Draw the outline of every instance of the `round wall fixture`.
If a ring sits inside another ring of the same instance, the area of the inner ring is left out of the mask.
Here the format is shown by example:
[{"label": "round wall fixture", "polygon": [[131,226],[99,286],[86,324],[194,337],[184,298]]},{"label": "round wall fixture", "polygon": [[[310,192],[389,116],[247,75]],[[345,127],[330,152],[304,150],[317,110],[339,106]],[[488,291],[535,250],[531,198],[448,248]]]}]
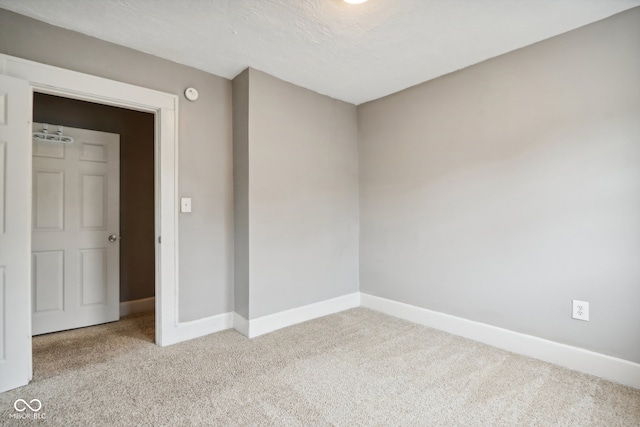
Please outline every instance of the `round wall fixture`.
[{"label": "round wall fixture", "polygon": [[185,90],[185,97],[190,101],[195,101],[198,99],[199,95],[198,91],[194,88],[190,87]]}]

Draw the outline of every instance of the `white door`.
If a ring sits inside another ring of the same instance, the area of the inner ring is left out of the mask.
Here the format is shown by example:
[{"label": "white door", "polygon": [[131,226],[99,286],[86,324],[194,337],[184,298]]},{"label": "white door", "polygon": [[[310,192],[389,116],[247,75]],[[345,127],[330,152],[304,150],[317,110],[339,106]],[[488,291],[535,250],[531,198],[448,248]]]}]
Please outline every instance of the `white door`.
[{"label": "white door", "polygon": [[30,85],[25,81],[0,75],[0,392],[15,388],[27,384],[31,378],[31,343],[29,305],[29,209],[30,181],[29,172],[30,155],[31,103],[32,95]]},{"label": "white door", "polygon": [[[34,335],[116,321],[119,317],[119,135],[109,133],[64,127],[64,135],[75,139],[71,144],[33,140],[32,199],[32,331]],[[43,124],[33,123],[33,132],[42,132]],[[59,127],[49,124],[48,132],[56,134]]]}]

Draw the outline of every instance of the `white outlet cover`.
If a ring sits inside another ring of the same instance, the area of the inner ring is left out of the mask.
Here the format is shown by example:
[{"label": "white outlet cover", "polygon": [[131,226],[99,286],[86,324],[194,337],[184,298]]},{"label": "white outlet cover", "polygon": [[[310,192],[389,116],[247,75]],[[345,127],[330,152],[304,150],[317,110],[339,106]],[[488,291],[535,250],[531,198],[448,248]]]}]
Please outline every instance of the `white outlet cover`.
[{"label": "white outlet cover", "polygon": [[181,205],[180,203],[181,209],[181,213],[191,213],[191,198],[181,198]]},{"label": "white outlet cover", "polygon": [[581,320],[585,321],[589,321],[589,302],[576,300],[572,300],[572,315],[573,319]]}]

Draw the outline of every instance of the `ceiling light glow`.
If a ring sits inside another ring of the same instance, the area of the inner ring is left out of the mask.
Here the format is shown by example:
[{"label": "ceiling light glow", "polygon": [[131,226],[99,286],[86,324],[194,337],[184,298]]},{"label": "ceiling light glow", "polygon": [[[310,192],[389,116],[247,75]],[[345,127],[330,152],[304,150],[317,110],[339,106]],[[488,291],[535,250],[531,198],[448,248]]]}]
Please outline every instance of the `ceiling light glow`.
[{"label": "ceiling light glow", "polygon": [[352,4],[360,4],[365,2],[368,0],[343,0],[347,3]]}]

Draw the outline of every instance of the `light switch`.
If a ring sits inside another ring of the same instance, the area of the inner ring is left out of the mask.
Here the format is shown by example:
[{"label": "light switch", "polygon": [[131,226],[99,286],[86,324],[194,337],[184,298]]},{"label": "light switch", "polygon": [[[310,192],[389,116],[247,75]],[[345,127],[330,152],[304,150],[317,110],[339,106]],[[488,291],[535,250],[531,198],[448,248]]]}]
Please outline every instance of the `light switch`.
[{"label": "light switch", "polygon": [[191,213],[192,209],[191,208],[191,198],[181,198],[181,212],[184,213]]}]

